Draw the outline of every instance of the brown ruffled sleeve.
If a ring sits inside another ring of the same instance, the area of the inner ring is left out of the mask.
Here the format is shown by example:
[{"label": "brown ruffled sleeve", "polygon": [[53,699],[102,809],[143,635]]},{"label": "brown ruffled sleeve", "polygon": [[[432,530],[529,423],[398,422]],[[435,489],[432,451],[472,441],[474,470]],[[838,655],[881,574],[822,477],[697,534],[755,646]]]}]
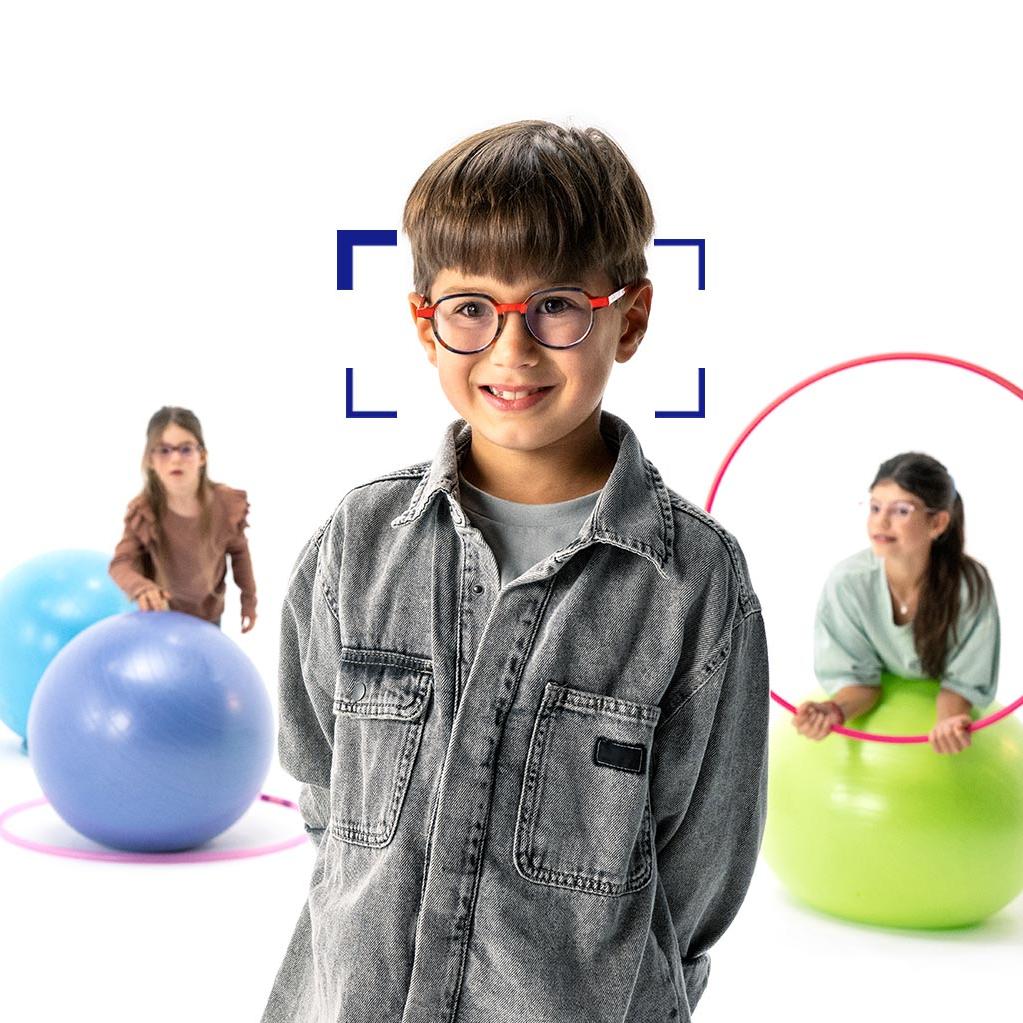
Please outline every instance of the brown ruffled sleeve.
[{"label": "brown ruffled sleeve", "polygon": [[226,551],[231,557],[232,575],[240,591],[241,614],[252,616],[255,612],[257,600],[255,583],[250,552],[244,531],[248,525],[247,517],[250,509],[246,491],[225,487],[225,500],[227,508],[227,536]]},{"label": "brown ruffled sleeve", "polygon": [[140,594],[156,584],[144,572],[148,549],[153,540],[155,520],[152,510],[143,495],[139,495],[129,503],[124,520],[124,532],[115,549],[113,557],[108,567],[109,574],[130,600],[137,600]]}]

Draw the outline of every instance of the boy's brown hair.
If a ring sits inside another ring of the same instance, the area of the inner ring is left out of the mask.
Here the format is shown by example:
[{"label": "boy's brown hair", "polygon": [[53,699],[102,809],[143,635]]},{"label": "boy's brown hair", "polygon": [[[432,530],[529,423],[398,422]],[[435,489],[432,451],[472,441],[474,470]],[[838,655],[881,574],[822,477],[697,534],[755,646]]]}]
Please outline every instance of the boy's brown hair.
[{"label": "boy's brown hair", "polygon": [[523,120],[491,128],[463,140],[434,160],[414,185],[404,208],[403,229],[411,241],[414,264],[414,287],[426,297],[437,274],[444,268],[490,276],[512,284],[529,276],[560,281],[579,279],[603,269],[616,289],[646,276],[647,267],[644,251],[653,234],[654,222],[648,195],[636,171],[616,143],[599,129],[566,127],[542,120]]}]

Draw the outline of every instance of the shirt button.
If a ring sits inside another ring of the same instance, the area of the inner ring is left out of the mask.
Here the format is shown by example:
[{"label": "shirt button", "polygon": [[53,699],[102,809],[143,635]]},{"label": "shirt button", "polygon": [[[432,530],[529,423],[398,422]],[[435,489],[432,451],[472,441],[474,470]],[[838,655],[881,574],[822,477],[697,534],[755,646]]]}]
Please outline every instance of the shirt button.
[{"label": "shirt button", "polygon": [[341,698],[349,702],[358,702],[365,696],[366,690],[365,684],[357,681],[352,681],[341,685],[340,694]]},{"label": "shirt button", "polygon": [[477,594],[482,594],[484,591],[484,587],[479,584],[475,584],[472,588],[473,593]]}]

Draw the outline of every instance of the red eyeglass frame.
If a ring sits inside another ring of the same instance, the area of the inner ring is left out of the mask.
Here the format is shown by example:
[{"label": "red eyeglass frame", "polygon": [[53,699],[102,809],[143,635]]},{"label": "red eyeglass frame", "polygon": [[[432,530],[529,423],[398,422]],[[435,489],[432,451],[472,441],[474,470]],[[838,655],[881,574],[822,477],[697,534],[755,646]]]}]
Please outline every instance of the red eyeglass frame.
[{"label": "red eyeglass frame", "polygon": [[[480,348],[468,351],[452,348],[443,341],[436,328],[433,318],[438,303],[420,306],[415,311],[415,317],[430,319],[435,339],[446,349],[457,354],[476,354],[483,351],[496,341],[504,328],[506,312],[517,312],[523,315],[526,328],[537,343],[554,350],[563,350],[573,347],[586,339],[592,330],[594,319],[591,312],[590,326],[581,338],[569,345],[550,345],[538,338],[529,327],[525,317],[529,304],[536,296],[549,292],[570,291],[581,292],[589,300],[592,310],[609,306],[624,296],[635,282],[632,282],[605,296],[594,296],[582,288],[574,286],[558,286],[539,289],[530,294],[526,299],[518,303],[499,303],[491,296],[482,292],[468,292],[445,295],[441,301],[456,298],[480,297],[488,300],[495,308],[498,314],[497,330],[490,342]],[[424,302],[429,301],[423,296]]]}]

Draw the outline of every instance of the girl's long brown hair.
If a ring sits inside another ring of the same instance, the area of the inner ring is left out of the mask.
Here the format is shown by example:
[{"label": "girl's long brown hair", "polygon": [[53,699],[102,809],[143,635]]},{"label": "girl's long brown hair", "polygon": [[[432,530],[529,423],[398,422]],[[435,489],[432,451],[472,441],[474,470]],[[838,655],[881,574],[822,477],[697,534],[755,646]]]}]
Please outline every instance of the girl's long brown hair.
[{"label": "girl's long brown hair", "polygon": [[950,522],[945,531],[932,542],[928,566],[913,624],[914,645],[924,672],[929,678],[940,679],[945,667],[949,643],[957,639],[957,624],[961,609],[961,583],[966,578],[969,610],[975,609],[991,592],[990,578],[983,565],[965,553],[965,524],[962,498],[945,466],[930,456],[917,452],[906,452],[881,463],[871,487],[888,480],[919,498],[929,511],[944,510],[950,512]]},{"label": "girl's long brown hair", "polygon": [[[164,541],[162,525],[167,505],[166,492],[156,472],[147,464],[151,450],[160,444],[163,433],[167,426],[174,424],[191,433],[197,439],[201,453],[207,453],[199,418],[189,409],[173,406],[162,406],[149,420],[141,465],[144,481],[143,492],[155,515],[154,545],[159,551]],[[205,543],[211,542],[214,483],[208,476],[208,458],[199,471],[198,497],[201,507],[199,523],[201,537]]]}]

